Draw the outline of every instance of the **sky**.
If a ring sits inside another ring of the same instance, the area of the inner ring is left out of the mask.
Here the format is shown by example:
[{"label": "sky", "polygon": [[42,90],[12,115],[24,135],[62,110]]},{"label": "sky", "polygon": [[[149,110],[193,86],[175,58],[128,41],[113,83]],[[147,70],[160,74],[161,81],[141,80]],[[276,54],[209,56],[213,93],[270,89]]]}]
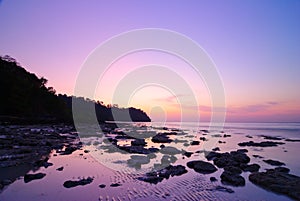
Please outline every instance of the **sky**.
[{"label": "sky", "polygon": [[[34,0],[1,0],[0,5],[0,55],[9,55],[14,58],[29,71],[49,79],[48,86],[54,87],[58,93],[73,95],[77,78],[81,71],[82,66],[89,56],[100,44],[117,35],[134,29],[155,28],[165,29],[177,32],[186,36],[199,44],[212,59],[222,80],[225,93],[227,114],[226,121],[241,122],[300,122],[300,78],[300,1],[292,0],[251,0],[240,1],[236,0],[188,1],[108,1]],[[131,106],[140,108],[146,111],[154,121],[197,121],[200,114],[200,121],[210,121],[212,103],[209,88],[202,79],[193,72],[190,66],[174,55],[156,51],[144,51],[126,55],[108,67],[106,74],[99,81],[93,98],[102,101],[107,104],[112,103],[124,107]],[[182,83],[176,83],[171,86],[165,87],[158,83],[142,86],[137,86],[136,91],[130,95],[130,99],[122,100],[114,100],[118,86],[126,81],[126,77],[134,77],[134,73],[138,73],[138,67],[147,66],[152,69],[162,69],[151,72],[151,76],[172,82],[171,74],[176,79],[180,79]],[[187,86],[188,90],[183,88],[179,90],[180,86]],[[158,64],[167,68],[156,68]]]}]

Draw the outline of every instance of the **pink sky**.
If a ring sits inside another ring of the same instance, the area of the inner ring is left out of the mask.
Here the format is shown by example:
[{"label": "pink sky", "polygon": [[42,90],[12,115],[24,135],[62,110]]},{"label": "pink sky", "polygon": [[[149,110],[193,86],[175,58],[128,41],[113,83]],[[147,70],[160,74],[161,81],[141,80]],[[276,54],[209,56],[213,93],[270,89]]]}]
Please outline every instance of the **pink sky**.
[{"label": "pink sky", "polygon": [[[299,91],[300,81],[300,39],[300,2],[295,0],[287,1],[226,1],[191,1],[187,3],[179,1],[132,1],[128,2],[118,1],[91,1],[87,3],[83,1],[42,1],[30,0],[26,1],[2,0],[0,4],[0,23],[1,29],[0,46],[0,55],[9,55],[15,58],[29,71],[45,77],[49,80],[48,86],[52,86],[60,93],[73,94],[77,76],[86,58],[97,46],[114,35],[134,29],[149,28],[160,28],[172,30],[184,34],[198,43],[210,56],[215,63],[224,84],[227,108],[227,121],[256,122],[300,122],[300,95]],[[153,120],[161,120],[163,115],[170,121],[179,121],[183,112],[187,121],[193,121],[198,118],[200,112],[200,120],[209,121],[211,103],[209,92],[202,81],[180,59],[158,52],[145,52],[131,55],[112,66],[111,72],[99,82],[99,87],[95,94],[95,98],[111,104],[114,89],[122,79],[127,74],[142,65],[159,64],[167,66],[181,77],[190,88],[192,93],[182,93],[172,94],[168,90],[155,86],[142,87],[133,94],[129,102],[115,102],[121,106],[132,106],[141,108],[151,115]],[[176,96],[181,103],[171,96]]]}]

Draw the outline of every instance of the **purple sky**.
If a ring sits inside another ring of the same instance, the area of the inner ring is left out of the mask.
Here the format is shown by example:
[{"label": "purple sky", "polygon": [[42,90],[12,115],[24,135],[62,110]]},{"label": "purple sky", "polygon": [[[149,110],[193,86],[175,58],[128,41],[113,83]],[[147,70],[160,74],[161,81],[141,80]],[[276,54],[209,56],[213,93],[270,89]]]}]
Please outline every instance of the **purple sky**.
[{"label": "purple sky", "polygon": [[[281,1],[258,0],[244,1],[162,1],[75,1],[67,0],[63,1],[57,0],[48,1],[30,0],[25,1],[17,0],[2,0],[0,4],[0,55],[9,55],[15,58],[29,71],[45,77],[49,80],[49,86],[53,86],[59,93],[73,94],[76,78],[85,59],[98,45],[113,36],[133,29],[150,28],[160,28],[169,29],[183,34],[191,38],[204,48],[214,61],[221,75],[226,93],[226,100],[228,108],[228,120],[235,121],[300,121],[300,94],[299,90],[300,82],[300,1],[293,0]],[[159,93],[161,99],[166,98],[159,104],[167,106],[169,93]],[[139,106],[148,112],[159,103],[148,101],[150,107],[144,108],[142,102]],[[177,113],[170,108],[164,108],[170,115],[172,120],[176,120]],[[99,98],[108,103],[112,100],[108,96]],[[206,99],[201,107],[210,106]],[[137,104],[139,97],[133,103]],[[153,97],[156,101],[159,97]]]}]

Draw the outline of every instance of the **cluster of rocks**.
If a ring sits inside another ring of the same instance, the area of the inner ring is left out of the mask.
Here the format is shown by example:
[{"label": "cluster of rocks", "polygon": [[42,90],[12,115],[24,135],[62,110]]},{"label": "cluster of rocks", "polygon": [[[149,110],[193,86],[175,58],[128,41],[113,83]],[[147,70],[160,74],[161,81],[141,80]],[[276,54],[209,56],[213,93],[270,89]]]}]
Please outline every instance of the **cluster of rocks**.
[{"label": "cluster of rocks", "polygon": [[[43,173],[33,174],[25,174],[31,170],[36,170],[40,167],[44,167],[46,168],[54,164],[48,162],[49,157],[48,157],[52,150],[57,150],[57,152],[61,151],[66,145],[67,147],[64,153],[67,154],[79,148],[79,145],[72,145],[78,137],[73,126],[61,124],[57,125],[10,125],[0,126],[0,175],[4,175],[0,182],[0,189],[16,180],[20,176],[24,176],[24,181],[28,182],[34,179],[40,179],[44,177]],[[20,166],[24,167],[15,177],[9,176],[6,178],[4,173],[1,173],[1,171],[5,171],[5,167],[16,167]],[[68,148],[68,146],[73,146],[72,148]],[[12,182],[4,182],[9,180]]]},{"label": "cluster of rocks", "polygon": [[241,175],[242,171],[257,172],[260,168],[261,167],[257,164],[247,164],[250,162],[250,158],[246,155],[247,150],[245,149],[238,149],[240,150],[223,153],[214,152],[210,152],[205,156],[209,160],[213,160],[214,165],[215,165],[219,168],[223,168],[224,170],[220,177],[221,177],[221,182],[228,185],[237,186],[244,186],[245,184],[245,180]]},{"label": "cluster of rocks", "polygon": [[72,181],[74,180],[69,180],[64,182],[63,186],[66,188],[70,188],[75,187],[80,185],[83,186],[89,184],[93,182],[93,178],[92,177],[88,177],[88,178],[85,179],[85,178],[78,180]]},{"label": "cluster of rocks", "polygon": [[160,182],[164,179],[168,179],[171,176],[179,176],[184,174],[188,172],[187,171],[185,167],[181,165],[175,165],[177,166],[170,165],[158,171],[154,171],[144,174],[146,175],[142,177],[138,177],[138,180],[154,184],[156,184]]},{"label": "cluster of rocks", "polygon": [[248,141],[250,142],[246,142],[238,143],[238,145],[243,147],[244,146],[260,147],[277,147],[275,146],[286,144],[282,142],[267,141],[259,142]]},{"label": "cluster of rocks", "polygon": [[263,188],[277,193],[284,194],[294,199],[299,200],[300,200],[300,177],[290,174],[289,173],[289,169],[284,167],[276,167],[278,168],[266,170],[265,172],[256,172],[249,175],[249,180],[253,183]]}]

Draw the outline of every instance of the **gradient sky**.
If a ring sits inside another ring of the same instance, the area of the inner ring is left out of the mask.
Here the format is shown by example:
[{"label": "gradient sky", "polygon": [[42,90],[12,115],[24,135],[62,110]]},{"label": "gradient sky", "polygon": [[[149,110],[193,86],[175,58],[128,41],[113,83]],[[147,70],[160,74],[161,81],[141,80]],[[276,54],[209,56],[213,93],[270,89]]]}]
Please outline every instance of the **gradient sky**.
[{"label": "gradient sky", "polygon": [[[81,66],[89,54],[101,43],[117,34],[134,29],[149,28],[158,28],[169,29],[184,34],[197,42],[208,53],[215,63],[222,78],[226,94],[227,116],[227,121],[257,122],[300,121],[300,1],[283,0],[207,1],[89,1],[53,0],[49,1],[29,0],[25,1],[17,0],[1,0],[0,5],[0,55],[10,55],[29,71],[45,77],[49,80],[48,86],[53,86],[57,92],[72,95],[77,77]],[[168,65],[176,70],[190,85],[198,102],[198,105],[189,104],[189,100],[185,100],[179,105],[172,93],[155,86],[146,87],[134,94],[128,105],[141,108],[150,114],[153,120],[163,120],[165,114],[167,120],[178,121],[180,114],[179,108],[194,111],[199,111],[204,120],[209,120],[210,108],[209,94],[201,81],[194,80],[193,73],[188,71],[181,62],[162,54],[145,52],[131,55],[112,66],[111,76],[107,75],[98,88],[104,89],[103,93],[95,94],[95,98],[108,103],[112,102],[113,83],[117,82],[129,71],[133,69],[138,65],[149,64],[153,58],[159,63]],[[191,114],[187,120],[194,121],[196,116]],[[183,97],[187,94],[175,94],[175,96]]]}]

